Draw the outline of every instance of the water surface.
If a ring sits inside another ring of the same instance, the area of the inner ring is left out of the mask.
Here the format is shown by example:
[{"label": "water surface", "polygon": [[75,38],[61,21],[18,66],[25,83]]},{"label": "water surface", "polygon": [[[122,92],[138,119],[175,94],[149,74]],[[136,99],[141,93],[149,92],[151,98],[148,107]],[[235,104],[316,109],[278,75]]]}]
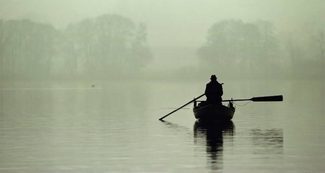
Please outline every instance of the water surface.
[{"label": "water surface", "polygon": [[28,82],[2,82],[0,92],[0,172],[12,173],[21,172],[27,173],[60,172],[164,172],[324,172],[325,168],[323,163],[325,159],[324,90],[324,82],[314,81],[225,81],[224,90],[224,98],[243,98],[263,95],[284,94],[284,103],[236,103],[237,108],[233,121],[223,127],[203,127],[196,123],[190,105],[167,118],[165,123],[156,120],[191,99],[201,94],[204,90],[205,82],[188,83],[152,82],[117,82],[97,81],[80,83]]}]

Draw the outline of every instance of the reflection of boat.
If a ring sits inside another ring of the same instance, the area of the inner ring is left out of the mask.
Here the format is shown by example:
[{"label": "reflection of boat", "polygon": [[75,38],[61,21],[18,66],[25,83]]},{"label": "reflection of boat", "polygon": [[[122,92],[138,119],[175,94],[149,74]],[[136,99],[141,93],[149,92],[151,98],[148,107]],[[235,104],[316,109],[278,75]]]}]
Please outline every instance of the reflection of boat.
[{"label": "reflection of boat", "polygon": [[225,122],[230,121],[233,117],[235,112],[235,108],[232,103],[230,101],[228,106],[213,104],[205,104],[205,102],[201,102],[198,106],[195,102],[194,104],[193,111],[196,119],[200,120],[198,121],[211,122]]},{"label": "reflection of boat", "polygon": [[194,134],[201,133],[206,133],[204,134],[211,133],[217,133],[222,132],[227,134],[232,133],[233,133],[235,126],[234,124],[231,120],[221,124],[213,124],[207,123],[200,121],[196,121],[194,125]]},{"label": "reflection of boat", "polygon": [[234,129],[235,127],[232,121],[229,121],[221,124],[217,124],[203,123],[200,121],[196,121],[193,128],[194,130],[194,142],[197,144],[201,144],[205,145],[208,161],[209,167],[213,170],[221,170],[223,166],[222,164],[223,162],[224,138],[227,142],[227,143],[232,142],[234,133]]}]

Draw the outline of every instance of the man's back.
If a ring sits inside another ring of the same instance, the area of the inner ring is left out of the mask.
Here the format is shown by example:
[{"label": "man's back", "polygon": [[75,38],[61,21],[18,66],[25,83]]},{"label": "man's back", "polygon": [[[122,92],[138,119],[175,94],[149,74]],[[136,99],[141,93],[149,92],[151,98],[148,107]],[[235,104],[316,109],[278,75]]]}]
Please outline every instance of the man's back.
[{"label": "man's back", "polygon": [[223,94],[223,92],[222,85],[216,81],[210,81],[206,86],[205,94],[207,98],[207,101],[211,103],[220,103],[220,105],[222,100],[221,97]]}]

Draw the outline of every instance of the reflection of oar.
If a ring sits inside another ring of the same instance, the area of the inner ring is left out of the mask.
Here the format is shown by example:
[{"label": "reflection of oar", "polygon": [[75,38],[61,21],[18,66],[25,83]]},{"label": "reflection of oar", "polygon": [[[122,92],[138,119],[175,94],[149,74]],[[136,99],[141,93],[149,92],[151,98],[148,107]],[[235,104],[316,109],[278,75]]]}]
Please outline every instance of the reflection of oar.
[{"label": "reflection of oar", "polygon": [[180,107],[169,113],[159,119],[161,121],[168,116],[181,109],[191,103],[204,96],[206,94],[203,94],[199,96],[188,102]]},{"label": "reflection of oar", "polygon": [[281,95],[277,95],[275,96],[267,96],[255,97],[248,99],[240,99],[226,100],[222,100],[223,102],[236,101],[246,101],[261,102],[268,102],[283,101],[283,96]]}]

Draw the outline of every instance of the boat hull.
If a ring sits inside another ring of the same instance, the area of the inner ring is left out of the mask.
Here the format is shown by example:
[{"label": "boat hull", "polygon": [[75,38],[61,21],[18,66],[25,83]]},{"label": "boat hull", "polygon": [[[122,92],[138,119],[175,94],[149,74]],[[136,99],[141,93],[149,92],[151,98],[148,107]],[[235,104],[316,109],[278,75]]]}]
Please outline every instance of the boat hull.
[{"label": "boat hull", "polygon": [[204,105],[195,106],[193,109],[193,110],[195,118],[202,122],[226,122],[230,121],[233,117],[235,112],[235,109],[232,104],[229,104],[228,106],[213,104],[208,104]]}]

